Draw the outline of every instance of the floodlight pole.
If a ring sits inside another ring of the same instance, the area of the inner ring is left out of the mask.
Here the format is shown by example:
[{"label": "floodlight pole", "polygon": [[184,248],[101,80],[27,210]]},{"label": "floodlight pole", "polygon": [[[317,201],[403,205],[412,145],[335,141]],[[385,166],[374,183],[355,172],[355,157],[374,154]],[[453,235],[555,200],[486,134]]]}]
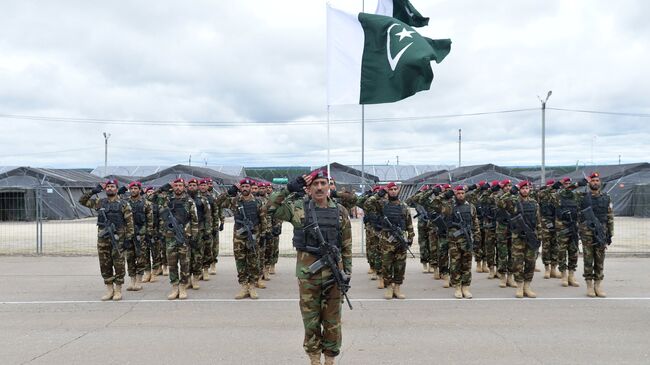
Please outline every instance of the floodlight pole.
[{"label": "floodlight pole", "polygon": [[541,103],[542,115],[542,150],[541,173],[541,181],[542,185],[546,181],[545,174],[545,118],[546,104],[549,98],[552,94],[552,91],[548,91],[546,98],[542,102],[542,99],[538,97]]},{"label": "floodlight pole", "polygon": [[111,134],[109,133],[103,132],[103,134],[105,141],[105,150],[104,169],[104,175],[102,176],[107,176],[107,168],[108,144],[108,140],[111,136]]}]

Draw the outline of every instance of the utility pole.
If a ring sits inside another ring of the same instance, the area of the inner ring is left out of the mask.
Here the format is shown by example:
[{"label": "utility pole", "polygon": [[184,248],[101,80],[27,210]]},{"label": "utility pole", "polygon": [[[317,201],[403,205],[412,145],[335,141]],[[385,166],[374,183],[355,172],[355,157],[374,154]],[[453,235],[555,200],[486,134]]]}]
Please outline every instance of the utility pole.
[{"label": "utility pole", "polygon": [[399,157],[397,154],[396,159],[396,166],[399,166]]},{"label": "utility pole", "polygon": [[541,103],[542,115],[542,151],[541,174],[541,181],[543,184],[546,180],[545,175],[545,118],[546,104],[549,98],[552,94],[552,91],[548,91],[546,98],[543,100],[537,96]]},{"label": "utility pole", "polygon": [[458,167],[461,167],[461,145],[462,144],[461,131],[463,130],[459,129],[458,132]]},{"label": "utility pole", "polygon": [[191,165],[191,153],[189,156],[189,163],[188,161],[190,167]]},{"label": "utility pole", "polygon": [[107,171],[108,147],[108,140],[111,136],[111,134],[109,133],[103,132],[103,134],[105,141],[105,151],[104,168],[104,172],[103,177],[108,176]]}]

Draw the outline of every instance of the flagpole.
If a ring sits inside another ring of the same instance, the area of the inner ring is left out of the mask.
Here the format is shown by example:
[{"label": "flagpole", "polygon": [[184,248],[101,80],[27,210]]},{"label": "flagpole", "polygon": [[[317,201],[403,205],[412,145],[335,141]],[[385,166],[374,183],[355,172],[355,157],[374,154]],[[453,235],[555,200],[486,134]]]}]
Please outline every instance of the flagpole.
[{"label": "flagpole", "polygon": [[327,105],[327,170],[328,178],[331,178],[330,165],[330,105]]},{"label": "flagpole", "polygon": [[[362,188],[362,193],[365,193],[366,189],[365,168],[365,106],[366,105],[362,104],[361,113],[361,166]],[[361,226],[361,253],[365,255],[365,228],[363,223],[359,226]],[[362,0],[362,12],[365,12],[365,0]]]}]

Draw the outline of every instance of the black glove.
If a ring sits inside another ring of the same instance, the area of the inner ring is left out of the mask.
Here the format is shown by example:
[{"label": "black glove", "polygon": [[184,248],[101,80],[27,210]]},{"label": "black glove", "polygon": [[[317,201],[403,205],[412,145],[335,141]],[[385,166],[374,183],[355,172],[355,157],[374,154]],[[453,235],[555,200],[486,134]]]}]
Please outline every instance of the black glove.
[{"label": "black glove", "polygon": [[519,190],[517,186],[513,185],[510,190],[510,193],[514,195],[518,194],[519,192]]},{"label": "black glove", "polygon": [[439,186],[432,188],[433,194],[437,196],[438,195],[442,192],[442,190]]},{"label": "black glove", "polygon": [[229,196],[234,197],[236,196],[239,191],[239,190],[236,185],[232,185],[232,186],[228,188],[227,192]]},{"label": "black glove", "polygon": [[172,189],[172,188],[171,184],[167,183],[165,184],[164,185],[160,187],[160,191],[167,192],[171,191]]},{"label": "black glove", "polygon": [[225,230],[224,229],[224,222],[222,221],[219,226],[218,230],[221,231]]},{"label": "black glove", "polygon": [[125,186],[123,186],[118,189],[118,195],[121,195],[127,192],[128,190],[129,189]]},{"label": "black glove", "polygon": [[337,191],[335,190],[331,190],[330,193],[330,197],[333,198],[337,198],[338,196]]},{"label": "black glove", "polygon": [[303,190],[306,185],[306,183],[303,177],[299,176],[294,180],[290,182],[287,185],[287,189],[290,191],[288,192],[295,193],[301,192],[305,191]]},{"label": "black glove", "polygon": [[377,195],[381,198],[383,198],[386,194],[387,193],[385,189],[380,189],[377,193]]},{"label": "black glove", "polygon": [[367,196],[372,196],[373,192],[372,190],[368,190],[363,194]]},{"label": "black glove", "polygon": [[610,245],[612,242],[612,237],[611,233],[607,233],[606,237],[606,241],[607,245]]},{"label": "black glove", "polygon": [[557,190],[557,189],[561,188],[562,184],[562,182],[560,181],[556,181],[552,186],[552,188]]},{"label": "black glove", "polygon": [[443,197],[446,199],[450,199],[454,196],[454,192],[452,190],[448,190],[444,192]]},{"label": "black glove", "polygon": [[588,183],[588,181],[584,178],[582,179],[578,182],[578,186],[582,187],[587,185]]},{"label": "black glove", "polygon": [[481,191],[485,191],[489,189],[489,184],[485,183],[486,184],[481,185],[480,189]]},{"label": "black glove", "polygon": [[277,225],[279,226],[273,226],[271,231],[273,236],[276,237],[280,236],[281,234],[281,226]]},{"label": "black glove", "polygon": [[473,185],[469,185],[467,189],[468,193],[470,191],[472,191],[477,189],[477,185],[475,184],[471,184]]},{"label": "black glove", "polygon": [[102,190],[103,192],[103,188],[102,186],[98,184],[96,187],[91,190],[91,192],[94,196],[94,194],[99,194]]},{"label": "black glove", "polygon": [[492,192],[496,192],[500,190],[502,188],[497,184],[495,185],[490,188]]}]

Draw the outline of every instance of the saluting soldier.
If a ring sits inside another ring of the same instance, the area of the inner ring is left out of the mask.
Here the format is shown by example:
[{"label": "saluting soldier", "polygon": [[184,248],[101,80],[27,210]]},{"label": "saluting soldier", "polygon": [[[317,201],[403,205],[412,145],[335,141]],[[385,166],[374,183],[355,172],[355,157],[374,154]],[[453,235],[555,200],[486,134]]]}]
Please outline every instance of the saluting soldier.
[{"label": "saluting soldier", "polygon": [[151,278],[150,245],[150,240],[154,233],[153,220],[153,211],[152,204],[141,195],[142,189],[142,184],[138,181],[134,181],[129,184],[128,189],[130,194],[127,200],[131,208],[133,217],[135,233],[133,237],[125,251],[128,272],[131,282],[127,289],[129,291],[137,291],[142,290],[141,282],[149,282]]}]

